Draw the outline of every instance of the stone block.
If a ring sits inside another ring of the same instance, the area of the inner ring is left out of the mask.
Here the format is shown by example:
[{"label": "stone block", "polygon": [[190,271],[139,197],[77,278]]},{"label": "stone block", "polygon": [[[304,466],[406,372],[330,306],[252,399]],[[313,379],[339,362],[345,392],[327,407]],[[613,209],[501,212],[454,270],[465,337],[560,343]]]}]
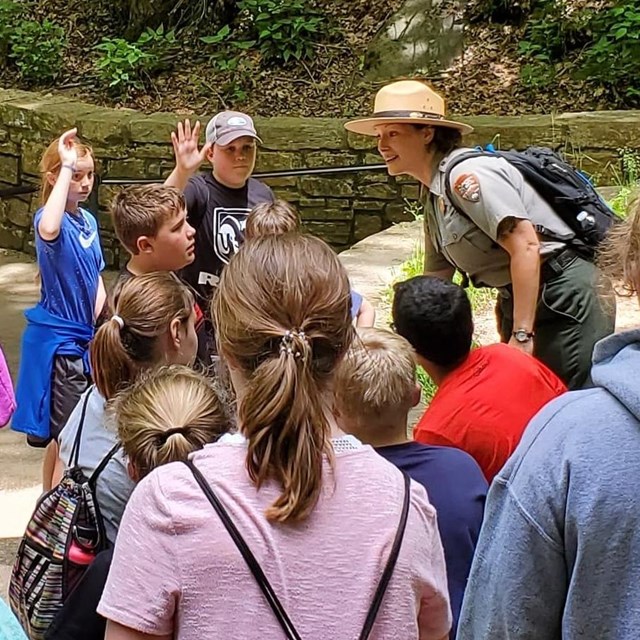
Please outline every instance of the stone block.
[{"label": "stone block", "polygon": [[309,221],[303,221],[302,228],[306,232],[321,238],[330,244],[341,245],[345,245],[351,243],[351,222],[331,222]]},{"label": "stone block", "polygon": [[295,187],[299,180],[295,177],[281,177],[279,178],[266,178],[262,179],[267,185],[273,188],[286,187]]},{"label": "stone block", "polygon": [[14,156],[4,155],[0,155],[0,182],[3,182],[16,185],[19,184],[19,158]]},{"label": "stone block", "polygon": [[376,200],[363,200],[355,199],[352,204],[354,210],[363,211],[371,211],[380,213],[383,209],[384,205]]},{"label": "stone block", "polygon": [[561,125],[566,126],[568,130],[567,140],[575,147],[597,149],[640,148],[640,111],[608,111],[606,112],[571,113],[558,115],[555,121]]},{"label": "stone block", "polygon": [[110,160],[106,162],[103,177],[116,178],[135,178],[140,179],[154,176],[147,176],[147,162],[145,159],[131,158],[124,160]]},{"label": "stone block", "polygon": [[376,165],[385,164],[380,154],[376,152],[377,153],[367,153],[364,155],[363,162],[365,164],[372,165]]},{"label": "stone block", "polygon": [[256,118],[256,127],[263,141],[263,148],[267,150],[280,151],[293,151],[305,149],[314,150],[340,150],[346,148],[346,133],[339,121],[332,118],[301,119],[289,117],[278,117],[276,118]]},{"label": "stone block", "polygon": [[29,204],[30,203],[18,198],[11,198],[6,202],[5,211],[5,218],[14,225],[18,227],[29,229],[33,223],[33,212]]},{"label": "stone block", "polygon": [[[130,140],[136,143],[144,143],[167,144],[171,142],[171,132],[175,130],[177,124],[181,119],[180,115],[167,113],[159,113],[151,115],[137,117],[133,116],[128,123]],[[191,117],[192,125],[196,121]],[[204,121],[203,127],[207,124]]]},{"label": "stone block", "polygon": [[311,208],[307,207],[302,207],[300,210],[301,219],[305,221],[323,221],[327,220],[344,221],[349,221],[353,219],[354,215],[353,210],[349,209],[337,209],[325,207],[315,207]]},{"label": "stone block", "polygon": [[[10,141],[8,132],[0,130],[0,154],[20,156],[20,146],[18,143]],[[3,138],[3,133],[5,137]]]},{"label": "stone block", "polygon": [[360,150],[375,150],[377,147],[377,138],[372,136],[366,136],[348,131],[347,134],[347,141],[349,149]]},{"label": "stone block", "polygon": [[303,167],[302,158],[300,154],[289,152],[281,152],[259,151],[257,157],[255,173],[278,171],[290,169],[298,169]]},{"label": "stone block", "polygon": [[[102,209],[101,207],[97,217],[100,230],[104,229],[113,230],[113,224],[109,209]],[[105,241],[104,237],[102,237],[102,241]]]},{"label": "stone block", "polygon": [[414,217],[412,213],[406,205],[402,203],[388,203],[384,209],[384,221],[393,224],[401,222],[410,221],[414,220]]},{"label": "stone block", "polygon": [[353,185],[351,180],[314,177],[310,176],[306,176],[301,179],[301,186],[303,193],[312,196],[347,197],[353,195]]},{"label": "stone block", "polygon": [[348,199],[332,198],[328,198],[326,202],[328,208],[333,208],[352,209],[352,201]]},{"label": "stone block", "polygon": [[622,181],[623,170],[620,156],[615,150],[575,149],[571,148],[563,149],[563,154],[567,161],[579,169],[583,171],[593,180],[595,184],[613,184]]},{"label": "stone block", "polygon": [[276,198],[284,200],[297,206],[300,198],[300,195],[297,189],[289,187],[278,187],[276,186],[273,190]]},{"label": "stone block", "polygon": [[36,142],[24,141],[21,146],[21,166],[22,172],[34,176],[40,176],[40,170],[39,165],[48,143],[42,142]]},{"label": "stone block", "polygon": [[[172,145],[168,143],[166,144],[143,144],[135,145],[132,151],[131,147],[126,148],[127,153],[136,157],[170,162],[173,167],[175,163],[175,158]],[[109,156],[106,154],[104,155],[108,157],[120,157],[118,156]]]},{"label": "stone block", "polygon": [[125,186],[109,185],[101,185],[99,189],[99,205],[101,209],[108,213],[108,211],[111,206],[112,201],[116,194],[122,190]]},{"label": "stone block", "polygon": [[79,135],[93,145],[108,152],[109,147],[121,147],[129,144],[129,135],[128,126],[131,119],[137,115],[136,111],[128,109],[119,110],[95,107],[93,111],[83,115],[78,118]]},{"label": "stone block", "polygon": [[325,207],[327,202],[325,198],[311,198],[301,195],[299,199],[299,206],[304,207]]},{"label": "stone block", "polygon": [[472,147],[478,145],[483,146],[492,142],[496,148],[506,150],[513,148],[523,149],[529,146],[544,146],[556,148],[563,144],[567,138],[568,128],[564,123],[549,115],[538,115],[534,116],[479,116],[461,119],[474,127],[474,131],[463,138],[464,146]]},{"label": "stone block", "polygon": [[420,186],[416,184],[409,185],[402,185],[401,190],[401,197],[412,200],[418,200],[420,196]]},{"label": "stone block", "polygon": [[390,184],[390,179],[388,175],[385,170],[367,169],[359,173],[357,177],[359,184]]},{"label": "stone block", "polygon": [[0,247],[7,249],[22,250],[25,238],[25,231],[18,229],[2,225],[0,225]]},{"label": "stone block", "polygon": [[382,228],[382,220],[381,216],[358,213],[355,217],[354,240],[356,242],[361,240],[380,231]]},{"label": "stone block", "polygon": [[364,184],[366,185],[361,185],[357,188],[356,193],[359,198],[368,199],[385,200],[398,198],[398,190],[389,184]]},{"label": "stone block", "polygon": [[305,166],[310,168],[329,167],[353,166],[359,163],[358,157],[355,153],[344,152],[316,151],[314,152],[307,152],[304,156]]}]

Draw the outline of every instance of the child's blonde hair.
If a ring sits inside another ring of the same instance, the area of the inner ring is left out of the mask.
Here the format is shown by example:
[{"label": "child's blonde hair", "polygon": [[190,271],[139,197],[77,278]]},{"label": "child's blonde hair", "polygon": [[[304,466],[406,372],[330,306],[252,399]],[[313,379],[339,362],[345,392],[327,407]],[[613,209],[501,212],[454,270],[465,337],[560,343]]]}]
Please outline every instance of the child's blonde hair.
[{"label": "child's blonde hair", "polygon": [[337,371],[335,381],[335,406],[340,414],[360,424],[375,424],[409,411],[412,405],[415,392],[416,370],[413,350],[407,340],[392,332],[374,328],[361,328]]},{"label": "child's blonde hair", "polygon": [[299,215],[295,208],[284,200],[276,200],[271,203],[262,203],[255,206],[249,213],[246,221],[245,236],[247,240],[263,236],[280,235],[287,233],[300,231],[300,222]]},{"label": "child's blonde hair", "polygon": [[599,253],[598,262],[604,274],[613,280],[621,295],[633,295],[637,293],[640,282],[640,196],[638,196],[629,207],[628,217],[622,222],[612,227]]},{"label": "child's blonde hair", "polygon": [[149,370],[141,374],[133,385],[113,399],[113,408],[119,437],[126,455],[141,478],[158,466],[175,461],[186,460],[189,454],[216,440],[229,429],[229,423],[212,381],[187,367],[179,365],[170,365]]},{"label": "child's blonde hair", "polygon": [[174,187],[157,184],[149,185],[128,187],[122,190],[114,197],[111,208],[111,215],[115,233],[118,239],[128,252],[134,255],[138,254],[137,240],[142,236],[155,237],[163,224],[187,208],[182,192]]},{"label": "child's blonde hair", "polygon": [[[56,175],[60,172],[61,162],[58,150],[58,146],[60,138],[60,135],[48,146],[43,155],[40,162],[41,184],[41,201],[43,205],[47,202],[53,188],[47,177],[49,173]],[[95,164],[95,156],[92,147],[81,141],[77,137],[73,139],[73,145],[79,158],[90,156]]]}]

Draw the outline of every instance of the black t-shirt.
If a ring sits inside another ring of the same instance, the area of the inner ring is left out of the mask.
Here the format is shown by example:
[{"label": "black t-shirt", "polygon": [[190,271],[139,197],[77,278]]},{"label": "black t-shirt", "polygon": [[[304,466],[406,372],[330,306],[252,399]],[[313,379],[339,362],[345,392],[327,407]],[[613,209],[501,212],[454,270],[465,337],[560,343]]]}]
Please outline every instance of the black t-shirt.
[{"label": "black t-shirt", "polygon": [[223,185],[217,181],[211,173],[197,175],[189,180],[184,192],[187,206],[189,223],[196,229],[195,244],[195,261],[181,271],[181,277],[200,295],[199,303],[207,307],[222,270],[239,248],[243,241],[247,214],[255,205],[266,202],[273,202],[274,196],[270,188],[254,178],[250,178],[243,188],[234,189]]}]

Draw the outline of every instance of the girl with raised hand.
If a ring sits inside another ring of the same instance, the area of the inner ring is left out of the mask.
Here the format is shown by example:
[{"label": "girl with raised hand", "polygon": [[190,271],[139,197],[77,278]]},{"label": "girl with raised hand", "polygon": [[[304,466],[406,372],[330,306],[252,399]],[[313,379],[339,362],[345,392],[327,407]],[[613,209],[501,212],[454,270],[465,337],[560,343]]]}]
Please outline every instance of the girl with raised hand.
[{"label": "girl with raised hand", "polygon": [[26,311],[27,326],[23,336],[21,359],[17,388],[18,406],[12,422],[12,429],[26,433],[29,445],[47,448],[43,467],[43,489],[49,490],[57,452],[55,443],[79,397],[90,383],[87,350],[94,331],[95,322],[102,309],[106,295],[100,272],[105,268],[96,219],[79,204],[88,198],[94,184],[94,156],[91,148],[77,139],[75,127],[51,143],[43,155],[40,165],[42,176],[42,207],[36,212],[34,220],[36,253],[41,285],[41,300],[35,307]]},{"label": "girl with raised hand", "polygon": [[[56,480],[60,480],[64,468],[72,465],[72,453],[78,430],[82,428],[79,450],[78,463],[88,478],[117,442],[117,435],[105,412],[106,403],[120,391],[131,385],[142,371],[161,364],[192,364],[196,351],[194,299],[189,290],[171,272],[156,272],[135,277],[124,284],[114,301],[115,314],[98,329],[90,347],[90,357],[95,385],[88,390],[74,410],[60,436],[60,458],[56,472]],[[96,494],[108,539],[114,541],[124,508],[133,488],[127,469],[126,456],[120,450],[110,460],[97,479]]]},{"label": "girl with raised hand", "polygon": [[[239,434],[228,435],[190,456],[190,463],[159,467],[140,482],[127,507],[115,547],[114,558],[98,612],[108,619],[106,640],[237,638],[417,638],[439,640],[446,638],[451,624],[443,554],[433,510],[422,487],[409,483],[402,473],[354,438],[341,433],[332,415],[334,371],[354,338],[348,277],[335,253],[321,240],[296,234],[250,240],[226,266],[212,307],[221,356],[228,361],[238,400]],[[392,575],[386,587],[380,578],[388,565]],[[379,611],[372,604],[378,587],[382,596]],[[234,525],[250,552],[230,532]],[[262,587],[257,584],[258,564],[263,573]],[[267,601],[261,587],[276,596]],[[255,556],[251,571],[245,558]]]}]

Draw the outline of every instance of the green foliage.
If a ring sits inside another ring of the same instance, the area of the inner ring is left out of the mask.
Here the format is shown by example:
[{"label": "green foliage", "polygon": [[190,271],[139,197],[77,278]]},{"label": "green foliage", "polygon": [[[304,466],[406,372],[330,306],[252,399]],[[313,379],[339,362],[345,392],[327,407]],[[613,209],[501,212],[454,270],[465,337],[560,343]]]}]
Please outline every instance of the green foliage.
[{"label": "green foliage", "polygon": [[162,25],[156,29],[147,28],[138,38],[135,42],[130,42],[123,38],[105,38],[94,48],[101,53],[96,63],[99,78],[106,84],[112,93],[121,94],[132,88],[141,88],[144,84],[144,80],[161,69],[175,48],[176,42],[176,36],[173,30],[165,32]]},{"label": "green foliage", "polygon": [[587,8],[576,10],[565,0],[539,0],[528,20],[524,38],[519,44],[519,52],[526,61],[521,70],[522,82],[533,87],[543,87],[549,85],[561,74],[569,74],[577,80],[583,80],[595,85],[596,96],[607,91],[632,99],[640,99],[640,84],[637,79],[640,72],[640,7],[636,0],[620,0],[611,7],[597,11]]},{"label": "green foliage", "polygon": [[619,216],[625,218],[628,214],[629,207],[640,186],[640,155],[637,151],[626,148],[618,150],[620,158],[621,170],[620,175],[615,179],[620,188],[615,197],[608,202],[611,207]]},{"label": "green foliage", "polygon": [[256,49],[267,63],[286,63],[292,60],[306,60],[312,57],[314,44],[332,35],[335,31],[330,25],[325,14],[314,7],[311,3],[304,0],[240,0],[237,4],[241,12],[234,28],[226,24],[214,35],[199,38],[205,44],[224,45],[211,56],[221,70],[229,70],[231,60],[240,56],[242,50]]},{"label": "green foliage", "polygon": [[247,13],[250,24],[250,39],[255,39],[258,48],[266,60],[287,62],[292,58],[297,60],[308,59],[312,56],[314,43],[327,34],[327,18],[306,0],[239,0],[238,5],[241,10]]},{"label": "green foliage", "polygon": [[42,22],[31,20],[21,20],[14,28],[9,37],[9,50],[8,57],[17,67],[20,78],[28,84],[47,83],[56,78],[62,66],[64,49],[66,45],[65,33],[62,27],[45,18]]},{"label": "green foliage", "polygon": [[10,38],[16,26],[18,19],[22,12],[22,7],[16,2],[12,0],[0,0],[0,66],[6,61],[10,43]]}]

